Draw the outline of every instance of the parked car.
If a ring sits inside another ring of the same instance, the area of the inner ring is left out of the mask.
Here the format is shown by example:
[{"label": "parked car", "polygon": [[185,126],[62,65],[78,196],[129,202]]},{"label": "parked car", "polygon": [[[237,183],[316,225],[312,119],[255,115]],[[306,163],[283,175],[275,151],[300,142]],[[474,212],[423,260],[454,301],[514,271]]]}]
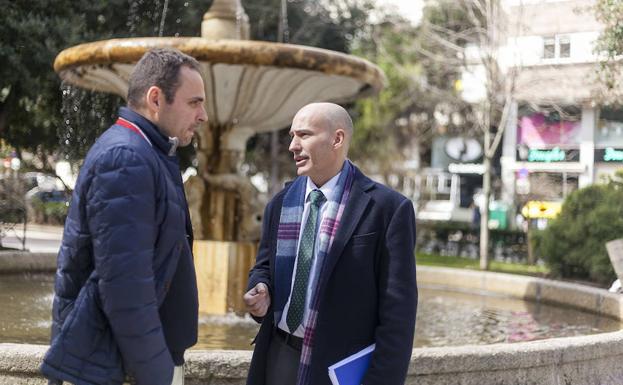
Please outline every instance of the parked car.
[{"label": "parked car", "polygon": [[32,189],[36,187],[46,191],[57,190],[64,191],[64,187],[61,181],[55,176],[47,174],[40,172],[27,172],[22,175],[22,179],[24,182],[26,191],[30,191]]},{"label": "parked car", "polygon": [[55,224],[62,224],[66,217],[69,204],[70,195],[63,189],[59,189],[55,186],[53,187],[49,184],[45,183],[29,189],[25,196],[28,220],[36,223]]}]

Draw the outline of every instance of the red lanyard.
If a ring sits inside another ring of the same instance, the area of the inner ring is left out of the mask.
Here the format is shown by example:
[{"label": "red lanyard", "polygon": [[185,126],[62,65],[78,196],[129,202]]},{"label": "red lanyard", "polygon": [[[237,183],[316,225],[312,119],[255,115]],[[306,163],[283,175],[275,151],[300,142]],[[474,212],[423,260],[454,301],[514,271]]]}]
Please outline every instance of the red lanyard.
[{"label": "red lanyard", "polygon": [[137,125],[127,120],[120,117],[119,117],[115,124],[117,124],[129,129],[135,132],[140,135],[151,145],[150,141],[147,137]]}]

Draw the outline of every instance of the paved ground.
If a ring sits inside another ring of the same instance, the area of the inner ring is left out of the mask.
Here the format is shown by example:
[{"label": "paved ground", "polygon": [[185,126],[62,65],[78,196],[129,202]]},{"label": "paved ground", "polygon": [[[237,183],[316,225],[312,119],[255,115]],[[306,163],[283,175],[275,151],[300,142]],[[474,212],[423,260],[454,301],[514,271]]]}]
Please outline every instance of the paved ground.
[{"label": "paved ground", "polygon": [[[26,249],[33,252],[57,252],[60,247],[63,229],[61,226],[52,226],[44,225],[28,224],[26,234]],[[14,230],[10,230],[2,240],[2,245],[5,247],[17,248],[22,249],[23,228],[22,225],[18,225]]]}]

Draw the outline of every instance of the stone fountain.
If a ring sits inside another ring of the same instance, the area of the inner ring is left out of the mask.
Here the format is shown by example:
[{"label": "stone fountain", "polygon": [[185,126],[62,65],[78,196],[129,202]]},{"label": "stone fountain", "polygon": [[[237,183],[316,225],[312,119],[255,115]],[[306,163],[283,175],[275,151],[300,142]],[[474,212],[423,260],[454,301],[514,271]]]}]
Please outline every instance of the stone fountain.
[{"label": "stone fountain", "polygon": [[83,44],[63,50],[55,59],[54,68],[64,81],[88,89],[112,93],[126,97],[129,76],[135,64],[148,49],[159,47],[173,47],[196,58],[201,63],[206,89],[206,109],[210,120],[198,133],[197,144],[198,175],[187,180],[186,188],[196,240],[194,249],[200,296],[200,313],[220,314],[242,309],[241,296],[246,286],[246,278],[255,256],[263,209],[254,186],[240,172],[247,140],[255,134],[277,130],[288,126],[297,110],[308,103],[320,101],[346,102],[378,92],[383,87],[384,75],[380,69],[366,60],[336,52],[303,46],[254,41],[249,41],[249,21],[239,0],[215,0],[203,19],[200,37],[114,39]]}]

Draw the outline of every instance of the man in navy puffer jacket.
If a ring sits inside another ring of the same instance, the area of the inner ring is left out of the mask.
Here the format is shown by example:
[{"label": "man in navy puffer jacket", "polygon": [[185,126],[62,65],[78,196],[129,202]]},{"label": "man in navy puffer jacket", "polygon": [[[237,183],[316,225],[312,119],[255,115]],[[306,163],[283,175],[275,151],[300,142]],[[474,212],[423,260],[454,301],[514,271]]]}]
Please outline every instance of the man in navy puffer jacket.
[{"label": "man in navy puffer jacket", "polygon": [[205,92],[198,61],[176,50],[156,49],[146,53],[136,66],[130,78],[128,94],[128,108],[120,108],[118,121],[100,137],[90,150],[80,171],[66,222],[56,276],[51,346],[45,356],[41,369],[51,384],[121,384],[126,380],[139,385],[183,384],[184,351],[196,343],[198,314],[197,288],[192,253],[192,230],[175,147],[189,145],[194,133],[207,118],[204,106]]}]

